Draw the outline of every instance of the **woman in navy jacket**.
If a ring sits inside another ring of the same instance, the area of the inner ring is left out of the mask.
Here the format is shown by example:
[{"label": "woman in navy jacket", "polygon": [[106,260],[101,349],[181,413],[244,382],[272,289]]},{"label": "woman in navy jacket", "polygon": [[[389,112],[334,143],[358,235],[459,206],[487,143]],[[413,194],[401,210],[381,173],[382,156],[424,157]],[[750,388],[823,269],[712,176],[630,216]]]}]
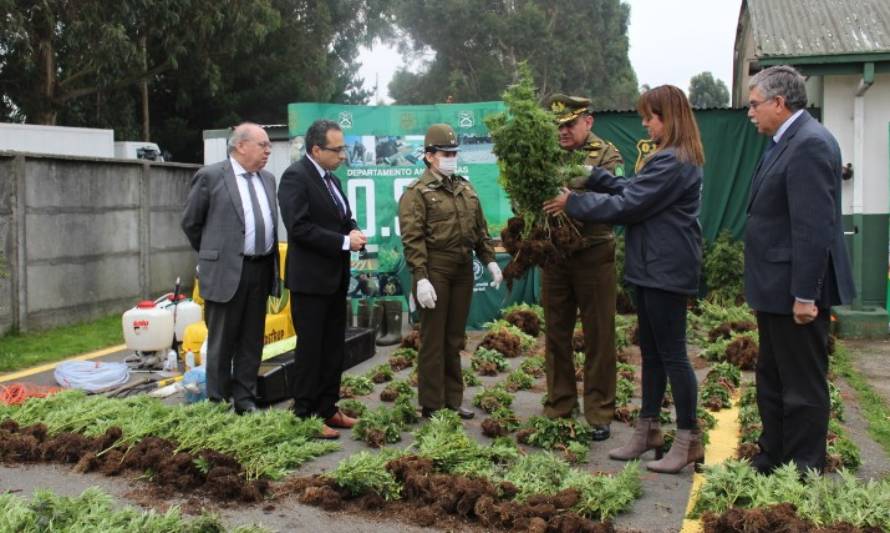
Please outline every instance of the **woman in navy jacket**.
[{"label": "woman in navy jacket", "polygon": [[[701,228],[698,220],[704,158],[698,127],[684,93],[674,86],[662,85],[641,95],[637,107],[643,125],[658,148],[646,159],[638,174],[630,179],[619,178],[596,166],[585,184],[588,192],[572,193],[565,189],[555,198],[545,203],[545,211],[552,214],[563,211],[577,220],[625,225],[625,281],[635,286],[642,357],[642,380],[643,402],[638,423],[629,444],[609,452],[612,459],[635,460],[651,448],[655,450],[657,460],[647,463],[648,470],[666,473],[677,473],[690,463],[702,463],[704,455],[696,414],[697,381],[686,351],[686,304],[688,296],[697,294],[701,262]],[[660,458],[663,439],[659,423],[659,414],[668,378],[671,384],[676,410],[677,436],[667,456]]]}]

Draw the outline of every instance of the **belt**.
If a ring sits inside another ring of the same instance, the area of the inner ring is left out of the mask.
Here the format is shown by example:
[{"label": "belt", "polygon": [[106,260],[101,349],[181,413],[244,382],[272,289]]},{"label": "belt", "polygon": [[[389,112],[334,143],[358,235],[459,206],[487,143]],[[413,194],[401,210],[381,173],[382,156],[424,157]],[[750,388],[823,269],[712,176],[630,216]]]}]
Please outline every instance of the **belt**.
[{"label": "belt", "polygon": [[243,258],[244,261],[252,262],[256,262],[265,260],[271,258],[273,254],[269,253],[270,254],[258,255],[244,255]]}]

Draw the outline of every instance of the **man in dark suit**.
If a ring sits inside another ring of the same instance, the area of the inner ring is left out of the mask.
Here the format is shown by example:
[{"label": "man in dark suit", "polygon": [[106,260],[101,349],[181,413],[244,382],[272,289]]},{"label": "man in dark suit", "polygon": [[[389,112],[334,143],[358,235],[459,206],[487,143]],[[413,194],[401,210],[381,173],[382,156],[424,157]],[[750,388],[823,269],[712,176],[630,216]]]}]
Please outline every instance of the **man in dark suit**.
[{"label": "man in dark suit", "polygon": [[791,460],[799,470],[824,469],[829,411],[827,342],[830,306],[851,302],[855,292],[843,236],[841,213],[841,152],[833,135],[806,112],[805,79],[789,66],[777,66],[763,70],[751,78],[748,115],[760,133],[772,137],[752,179],[745,238],[745,293],[748,304],[756,311],[760,341],[760,352],[756,371],[757,401],[763,425],[759,452],[752,464],[764,474]]},{"label": "man in dark suit", "polygon": [[295,355],[296,379],[293,392],[293,412],[298,417],[319,416],[325,421],[322,438],[336,438],[340,435],[333,427],[350,428],[356,421],[342,413],[337,408],[344,356],[346,320],[345,302],[350,272],[350,251],[359,251],[367,241],[357,226],[338,178],[331,173],[347,158],[344,137],[338,123],[319,119],[309,127],[305,137],[306,155],[287,169],[282,176],[279,189],[279,202],[288,237],[288,247],[285,282],[291,293],[293,322],[298,338]]},{"label": "man in dark suit", "polygon": [[181,221],[181,226],[192,246],[198,253],[198,269],[201,296],[205,299],[205,319],[208,327],[207,372],[206,378],[208,399],[218,402],[232,400],[236,413],[256,411],[256,381],[262,353],[267,297],[280,294],[278,269],[277,224],[278,216],[274,176],[263,169],[271,152],[271,144],[265,131],[254,123],[242,123],[234,129],[228,141],[228,159],[202,168],[194,176]]}]

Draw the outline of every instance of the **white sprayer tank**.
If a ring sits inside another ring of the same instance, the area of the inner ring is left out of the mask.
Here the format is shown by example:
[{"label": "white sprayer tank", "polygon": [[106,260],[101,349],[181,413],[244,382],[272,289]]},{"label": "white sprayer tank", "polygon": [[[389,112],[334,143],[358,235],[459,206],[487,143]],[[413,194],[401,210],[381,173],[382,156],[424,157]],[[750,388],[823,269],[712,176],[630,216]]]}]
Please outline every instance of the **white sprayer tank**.
[{"label": "white sprayer tank", "polygon": [[167,349],[172,345],[174,332],[174,318],[171,311],[157,306],[150,299],[140,302],[133,308],[123,314],[122,321],[124,338],[128,349],[139,352],[152,352]]},{"label": "white sprayer tank", "polygon": [[182,342],[186,327],[203,319],[201,306],[183,295],[179,295],[176,305],[174,305],[172,294],[167,294],[154,302],[159,307],[175,314],[174,329],[177,341]]}]

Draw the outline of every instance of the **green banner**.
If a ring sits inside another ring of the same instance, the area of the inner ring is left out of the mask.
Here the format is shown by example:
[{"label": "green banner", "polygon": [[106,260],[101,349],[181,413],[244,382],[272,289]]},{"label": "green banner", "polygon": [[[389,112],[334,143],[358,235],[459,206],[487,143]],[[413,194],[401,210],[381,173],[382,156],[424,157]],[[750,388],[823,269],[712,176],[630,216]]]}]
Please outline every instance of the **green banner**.
[{"label": "green banner", "polygon": [[[289,104],[288,111],[293,160],[304,154],[303,137],[310,124],[317,119],[330,119],[341,125],[348,149],[348,160],[336,173],[343,182],[357,221],[369,240],[368,253],[353,260],[354,273],[350,291],[352,297],[399,296],[408,292],[397,220],[398,200],[406,186],[423,173],[423,137],[429,125],[441,122],[450,124],[459,136],[461,145],[458,173],[467,177],[478,191],[492,235],[496,237],[512,213],[508,198],[497,182],[499,169],[483,119],[504,109],[502,101],[477,103],[418,106],[356,106],[332,104]],[[742,236],[751,177],[766,141],[750,123],[744,110],[704,110],[695,112],[703,140],[706,160],[702,196],[701,222],[705,239],[712,240],[723,229],[728,229],[737,239]],[[635,112],[603,112],[595,114],[594,133],[618,146],[625,160],[626,174],[631,175],[639,157],[638,142],[647,135]],[[505,301],[503,291],[497,291],[484,300],[488,304]],[[481,312],[475,314],[475,324],[485,319]],[[478,281],[488,279],[485,271]],[[536,298],[535,290],[526,293]]]}]

